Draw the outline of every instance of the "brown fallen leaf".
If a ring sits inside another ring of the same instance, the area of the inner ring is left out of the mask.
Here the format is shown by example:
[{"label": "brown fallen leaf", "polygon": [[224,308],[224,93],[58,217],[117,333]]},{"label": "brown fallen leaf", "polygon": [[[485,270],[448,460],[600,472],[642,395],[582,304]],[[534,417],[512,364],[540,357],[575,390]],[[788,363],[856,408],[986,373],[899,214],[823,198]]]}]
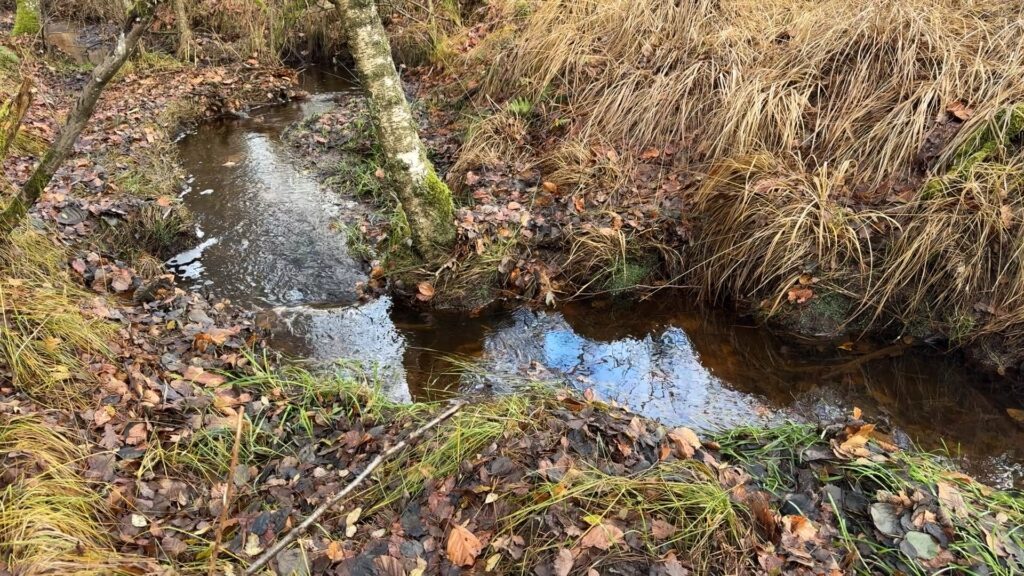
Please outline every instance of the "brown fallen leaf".
[{"label": "brown fallen leaf", "polygon": [[572,553],[567,548],[560,548],[554,561],[552,574],[555,576],[568,576],[574,564],[574,559]]},{"label": "brown fallen leaf", "polygon": [[605,521],[591,527],[583,536],[580,543],[581,548],[597,548],[601,550],[608,550],[614,545],[624,543],[624,534],[622,530],[610,522]]},{"label": "brown fallen leaf", "polygon": [[190,365],[183,374],[183,378],[204,386],[218,386],[226,382],[226,378],[224,376],[207,372],[198,366]]},{"label": "brown fallen leaf", "polygon": [[425,301],[429,301],[434,297],[435,293],[434,287],[428,282],[424,281],[425,282],[420,282],[417,286],[417,290],[418,292],[416,296],[418,300]]},{"label": "brown fallen leaf", "polygon": [[328,545],[326,551],[326,556],[333,562],[339,562],[345,559],[347,556],[341,542],[332,540]]},{"label": "brown fallen leaf", "polygon": [[677,528],[672,524],[661,519],[656,519],[652,522],[651,529],[651,533],[655,540],[664,540],[673,536],[677,532]]},{"label": "brown fallen leaf", "polygon": [[969,120],[973,115],[973,110],[966,105],[963,101],[955,101],[947,107],[947,111],[956,118],[962,121]]},{"label": "brown fallen leaf", "polygon": [[1009,408],[1005,410],[1009,416],[1019,424],[1024,425],[1024,410],[1020,409],[1013,408]]},{"label": "brown fallen leaf", "polygon": [[811,521],[805,517],[797,515],[788,515],[782,518],[784,528],[790,533],[797,537],[801,541],[808,541],[813,540],[816,536],[818,531]]},{"label": "brown fallen leaf", "polygon": [[802,304],[808,301],[814,297],[814,291],[809,288],[792,288],[788,291],[787,298],[790,303]]},{"label": "brown fallen leaf", "polygon": [[669,432],[666,436],[673,444],[678,457],[682,459],[692,458],[696,450],[701,447],[701,443],[695,432],[688,428],[684,427],[679,427]]},{"label": "brown fallen leaf", "polygon": [[644,150],[640,153],[640,158],[645,160],[649,160],[657,158],[661,155],[661,151],[658,148],[652,147]]},{"label": "brown fallen leaf", "polygon": [[141,444],[147,439],[147,428],[146,424],[141,422],[133,425],[128,429],[125,440],[126,444],[134,446]]},{"label": "brown fallen leaf", "polygon": [[446,551],[450,561],[457,565],[464,566],[472,566],[483,547],[481,542],[477,536],[463,526],[459,525],[454,525],[449,535]]}]

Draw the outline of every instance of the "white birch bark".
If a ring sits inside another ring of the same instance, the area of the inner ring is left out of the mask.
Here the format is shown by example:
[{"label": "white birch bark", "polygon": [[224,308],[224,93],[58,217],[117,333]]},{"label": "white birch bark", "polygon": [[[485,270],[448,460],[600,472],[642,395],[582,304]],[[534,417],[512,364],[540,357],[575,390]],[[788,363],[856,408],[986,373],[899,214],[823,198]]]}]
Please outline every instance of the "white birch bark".
[{"label": "white birch bark", "polygon": [[409,225],[414,249],[427,260],[442,257],[454,238],[453,204],[450,191],[437,176],[427,158],[425,147],[420,138],[396,68],[391,56],[390,46],[374,0],[340,0],[337,5],[347,29],[348,45],[355,62],[358,74],[369,101],[369,108],[386,161],[385,171],[398,197]]}]

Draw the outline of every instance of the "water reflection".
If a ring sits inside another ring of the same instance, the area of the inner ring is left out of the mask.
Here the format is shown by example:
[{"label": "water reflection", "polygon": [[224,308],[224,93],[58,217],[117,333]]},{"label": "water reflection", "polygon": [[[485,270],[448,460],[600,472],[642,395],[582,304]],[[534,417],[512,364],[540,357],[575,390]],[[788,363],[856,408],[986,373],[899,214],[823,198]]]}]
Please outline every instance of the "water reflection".
[{"label": "water reflection", "polygon": [[[921,350],[895,350],[895,356],[862,361],[875,347],[857,344],[855,353],[839,349],[836,343],[811,343],[782,339],[723,314],[704,313],[687,304],[683,294],[665,292],[642,304],[607,301],[559,306],[557,310],[520,310],[475,316],[403,309],[384,298],[361,305],[354,295],[354,283],[365,278],[360,264],[348,255],[337,221],[358,207],[322,189],[279,140],[287,125],[331,106],[335,95],[327,94],[300,105],[278,108],[244,121],[209,125],[181,143],[181,156],[195,179],[185,201],[195,213],[205,237],[170,262],[184,277],[237,304],[261,310],[272,333],[271,344],[294,356],[329,363],[345,358],[377,372],[395,399],[438,399],[473,388],[504,392],[526,377],[559,380],[581,389],[593,388],[602,398],[619,402],[669,425],[681,424],[708,429],[791,418],[828,419],[859,407],[872,417],[884,419],[926,448],[960,448],[968,471],[1001,486],[1024,484],[1024,431],[1004,412],[1010,401],[985,391],[983,382],[953,359]],[[321,76],[310,89],[351,91],[351,87]],[[475,362],[485,370],[460,373],[464,358]]]}]

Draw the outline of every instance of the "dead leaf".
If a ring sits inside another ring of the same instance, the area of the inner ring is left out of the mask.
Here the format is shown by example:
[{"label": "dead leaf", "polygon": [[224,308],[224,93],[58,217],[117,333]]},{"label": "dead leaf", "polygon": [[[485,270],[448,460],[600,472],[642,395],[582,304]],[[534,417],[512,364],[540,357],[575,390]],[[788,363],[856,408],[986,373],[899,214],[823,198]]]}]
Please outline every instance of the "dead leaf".
[{"label": "dead leaf", "polygon": [[145,441],[147,437],[147,428],[145,423],[136,423],[129,428],[125,440],[126,444],[134,446],[139,444]]},{"label": "dead leaf", "polygon": [[661,519],[656,519],[652,522],[651,529],[651,533],[655,540],[664,540],[670,538],[677,532],[677,528],[672,524]]},{"label": "dead leaf", "polygon": [[795,536],[801,541],[808,541],[813,540],[816,536],[818,531],[811,521],[805,517],[797,515],[788,515],[783,518],[783,525],[786,530]]},{"label": "dead leaf", "polygon": [[218,386],[226,382],[226,377],[208,372],[197,366],[191,365],[183,373],[183,378],[204,386]]},{"label": "dead leaf", "polygon": [[669,432],[666,436],[673,444],[678,457],[682,459],[692,458],[696,449],[701,448],[701,443],[695,432],[688,428],[684,427],[679,427]]},{"label": "dead leaf", "polygon": [[1009,416],[1018,423],[1024,425],[1024,410],[1020,409],[1012,408],[1007,408],[1006,411]]},{"label": "dead leaf", "polygon": [[973,110],[966,105],[963,101],[955,101],[947,107],[947,111],[956,118],[962,121],[969,120],[973,115]]},{"label": "dead leaf", "polygon": [[601,550],[608,550],[614,545],[624,543],[624,534],[622,530],[610,522],[603,522],[593,526],[583,535],[580,544],[582,548],[597,548]]},{"label": "dead leaf", "polygon": [[434,287],[428,282],[424,281],[417,284],[417,290],[418,292],[416,296],[418,300],[425,301],[429,301],[434,297],[435,293]]},{"label": "dead leaf", "polygon": [[814,291],[809,288],[801,288],[795,287],[788,290],[787,298],[790,303],[802,304],[808,301],[814,297]]},{"label": "dead leaf", "polygon": [[574,564],[574,559],[572,553],[567,548],[559,548],[558,552],[554,561],[553,570],[553,576],[568,576]]},{"label": "dead leaf", "polygon": [[950,514],[954,516],[964,516],[967,512],[966,504],[960,491],[952,484],[941,480],[937,482],[937,496],[943,508]]},{"label": "dead leaf", "polygon": [[661,151],[657,148],[651,147],[644,150],[640,153],[640,158],[644,160],[649,160],[657,158],[661,155]]},{"label": "dead leaf", "polygon": [[340,562],[346,558],[346,554],[341,542],[332,540],[328,545],[326,551],[327,557],[333,562]]},{"label": "dead leaf", "polygon": [[449,535],[446,551],[450,561],[457,565],[464,566],[472,566],[483,547],[481,541],[470,531],[463,526],[459,525],[454,525]]}]

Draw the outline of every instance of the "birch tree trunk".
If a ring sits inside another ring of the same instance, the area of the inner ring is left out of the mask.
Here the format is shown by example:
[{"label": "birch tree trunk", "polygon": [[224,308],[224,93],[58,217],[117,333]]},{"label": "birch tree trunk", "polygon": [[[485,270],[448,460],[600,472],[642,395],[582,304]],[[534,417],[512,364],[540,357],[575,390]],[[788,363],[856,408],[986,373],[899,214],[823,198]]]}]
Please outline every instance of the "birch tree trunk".
[{"label": "birch tree trunk", "polygon": [[75,143],[89,120],[104,89],[133,52],[143,34],[151,25],[156,7],[163,0],[139,0],[129,13],[114,50],[96,67],[78,99],[72,108],[54,143],[47,152],[31,176],[0,216],[0,235],[5,236],[18,225],[49,183],[57,170],[71,152]]},{"label": "birch tree trunk", "polygon": [[17,0],[16,5],[16,12],[14,26],[12,31],[12,35],[33,35],[39,33],[41,26],[41,21],[40,0]]},{"label": "birch tree trunk", "polygon": [[454,210],[451,192],[436,174],[427,157],[425,148],[420,138],[396,68],[391,56],[390,46],[374,0],[342,0],[336,3],[347,29],[348,44],[356,65],[358,75],[369,100],[369,109],[385,159],[385,171],[390,184],[396,193],[408,223],[414,250],[427,261],[444,258],[455,237]]},{"label": "birch tree trunk", "polygon": [[192,62],[196,55],[196,49],[194,37],[191,27],[190,17],[184,0],[173,0],[173,7],[175,14],[175,19],[178,32],[178,46],[177,55],[180,60],[187,62]]}]

